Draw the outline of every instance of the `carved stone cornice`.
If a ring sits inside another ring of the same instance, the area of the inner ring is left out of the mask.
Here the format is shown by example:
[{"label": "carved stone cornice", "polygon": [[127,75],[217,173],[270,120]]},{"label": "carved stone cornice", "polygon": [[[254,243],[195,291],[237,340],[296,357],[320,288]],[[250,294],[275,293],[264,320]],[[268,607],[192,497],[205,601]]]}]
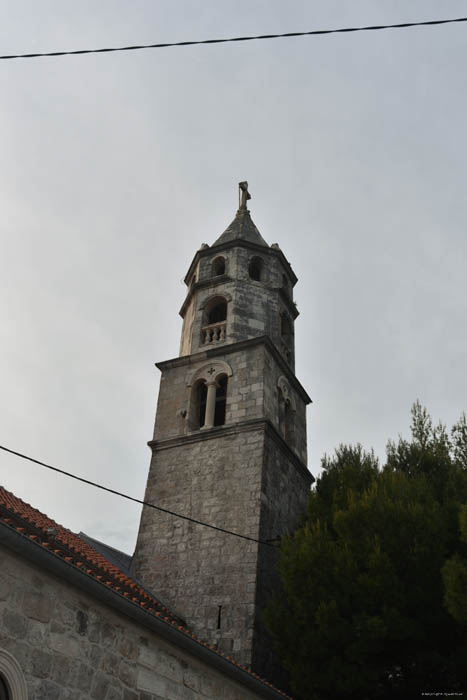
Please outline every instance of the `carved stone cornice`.
[{"label": "carved stone cornice", "polygon": [[243,434],[261,429],[272,437],[280,449],[285,452],[288,458],[296,467],[309,481],[311,485],[314,481],[314,477],[309,471],[306,465],[290,447],[279,432],[272,422],[265,418],[256,418],[225,425],[202,430],[197,430],[186,434],[160,440],[151,440],[147,443],[153,453],[187,445],[230,436],[234,435]]}]

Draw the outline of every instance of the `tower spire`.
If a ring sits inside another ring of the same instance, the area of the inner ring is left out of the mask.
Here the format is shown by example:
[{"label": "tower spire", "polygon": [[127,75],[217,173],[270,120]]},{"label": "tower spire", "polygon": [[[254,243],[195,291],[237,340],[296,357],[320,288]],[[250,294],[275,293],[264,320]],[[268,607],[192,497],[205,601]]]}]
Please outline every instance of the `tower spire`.
[{"label": "tower spire", "polygon": [[239,206],[234,219],[224,232],[216,240],[211,247],[223,245],[236,239],[240,239],[258,245],[269,247],[257,228],[251,218],[249,209],[247,207],[247,203],[252,197],[248,189],[248,181],[243,181],[238,183],[239,189]]}]

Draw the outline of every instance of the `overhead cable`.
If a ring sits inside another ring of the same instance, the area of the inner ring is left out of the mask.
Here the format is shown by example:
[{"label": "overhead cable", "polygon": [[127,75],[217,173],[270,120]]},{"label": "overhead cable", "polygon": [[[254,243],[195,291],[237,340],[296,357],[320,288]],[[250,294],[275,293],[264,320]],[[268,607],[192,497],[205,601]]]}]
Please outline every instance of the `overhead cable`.
[{"label": "overhead cable", "polygon": [[251,41],[308,36],[324,35],[342,33],[353,33],[367,31],[372,31],[441,25],[467,22],[467,16],[458,18],[443,19],[392,24],[375,25],[295,32],[226,38],[172,42],[91,49],[15,54],[1,55],[0,60],[23,58],[56,57],[70,55],[78,55],[127,51],[133,51],[147,49],[159,49],[173,47],[177,47]]},{"label": "overhead cable", "polygon": [[21,458],[86,484],[97,488],[134,502],[154,509],[170,515],[193,523],[197,525],[209,528],[236,537],[271,547],[277,546],[273,541],[261,540],[216,526],[156,505],[133,497],[71,473],[59,468],[50,465],[21,453],[0,445],[0,449]]}]

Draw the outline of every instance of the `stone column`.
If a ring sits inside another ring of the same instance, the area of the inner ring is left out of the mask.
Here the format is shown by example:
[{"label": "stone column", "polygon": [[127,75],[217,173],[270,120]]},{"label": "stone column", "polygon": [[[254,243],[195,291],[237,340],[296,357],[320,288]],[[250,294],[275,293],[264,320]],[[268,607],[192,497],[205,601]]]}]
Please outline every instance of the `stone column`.
[{"label": "stone column", "polygon": [[214,423],[216,400],[216,395],[217,383],[214,379],[207,382],[207,396],[206,403],[205,422],[203,428],[207,429],[214,427]]}]

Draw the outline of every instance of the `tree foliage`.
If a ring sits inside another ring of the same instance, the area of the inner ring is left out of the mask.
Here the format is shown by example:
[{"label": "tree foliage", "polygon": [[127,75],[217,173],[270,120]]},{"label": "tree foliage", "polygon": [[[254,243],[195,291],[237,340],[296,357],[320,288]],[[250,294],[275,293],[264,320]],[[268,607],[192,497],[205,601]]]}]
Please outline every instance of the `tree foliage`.
[{"label": "tree foliage", "polygon": [[267,622],[278,652],[290,674],[293,691],[304,700],[401,698],[417,696],[422,692],[456,692],[467,686],[467,506],[467,433],[465,415],[449,434],[443,424],[433,425],[428,413],[417,401],[412,410],[412,439],[388,443],[386,464],[380,469],[373,453],[365,452],[361,446],[340,446],[333,457],[323,458],[323,470],[310,497],[306,518],[299,530],[282,541],[280,565],[284,591],[270,602],[267,612]]}]

